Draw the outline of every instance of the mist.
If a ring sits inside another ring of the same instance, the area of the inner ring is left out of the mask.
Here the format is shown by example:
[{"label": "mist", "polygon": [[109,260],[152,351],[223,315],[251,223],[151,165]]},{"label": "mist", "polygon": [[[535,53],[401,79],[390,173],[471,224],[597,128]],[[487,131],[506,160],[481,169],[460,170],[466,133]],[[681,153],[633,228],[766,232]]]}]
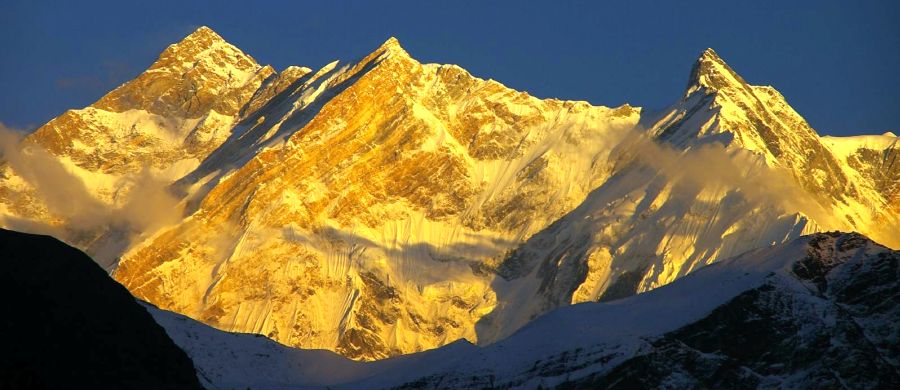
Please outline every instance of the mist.
[{"label": "mist", "polygon": [[88,243],[92,246],[109,247],[111,243],[95,242],[99,240],[123,239],[130,243],[136,240],[138,236],[152,232],[161,227],[180,221],[184,205],[166,189],[169,183],[156,177],[148,166],[136,173],[122,175],[115,180],[115,194],[111,203],[98,198],[93,189],[58,157],[26,138],[24,132],[0,124],[0,170],[6,164],[5,174],[11,173],[20,178],[27,184],[24,188],[13,188],[8,177],[4,178],[5,191],[25,193],[30,201],[45,208],[49,215],[0,215],[0,223],[6,226],[12,225],[36,233],[49,234],[85,249]]},{"label": "mist", "polygon": [[768,166],[762,157],[742,148],[729,148],[718,142],[710,142],[691,146],[685,151],[648,137],[644,131],[636,130],[628,135],[612,154],[611,161],[622,163],[636,162],[649,167],[678,185],[694,188],[721,188],[727,191],[736,190],[751,204],[761,207],[770,207],[784,213],[801,213],[825,229],[848,229],[845,222],[835,218],[827,200],[822,199],[802,188],[790,172],[781,168]]}]

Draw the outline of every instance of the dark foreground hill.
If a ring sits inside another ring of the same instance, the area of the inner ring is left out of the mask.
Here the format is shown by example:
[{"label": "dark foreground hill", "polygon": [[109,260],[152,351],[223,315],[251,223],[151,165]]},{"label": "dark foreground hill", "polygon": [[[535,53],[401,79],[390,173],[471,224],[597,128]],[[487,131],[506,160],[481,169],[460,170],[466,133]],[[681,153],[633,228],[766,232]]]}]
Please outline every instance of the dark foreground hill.
[{"label": "dark foreground hill", "polygon": [[27,234],[0,229],[0,296],[3,300],[3,314],[0,318],[0,389],[72,389],[76,388],[155,389],[188,389],[201,388],[191,361],[125,288],[114,281],[87,255],[51,237]]}]

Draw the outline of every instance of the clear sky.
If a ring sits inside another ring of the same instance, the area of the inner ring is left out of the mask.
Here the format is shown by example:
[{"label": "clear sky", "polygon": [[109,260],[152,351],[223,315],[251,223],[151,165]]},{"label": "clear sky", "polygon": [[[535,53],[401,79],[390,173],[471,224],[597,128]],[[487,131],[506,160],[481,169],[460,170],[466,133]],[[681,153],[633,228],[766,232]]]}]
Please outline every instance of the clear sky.
[{"label": "clear sky", "polygon": [[900,1],[685,1],[657,2],[629,1],[502,1],[310,1],[273,2],[255,1],[112,1],[106,2],[7,0],[0,2],[0,88],[0,122],[19,128],[34,128],[69,108],[82,108],[149,66],[163,49],[201,25],[207,25],[260,62],[281,69],[291,64],[317,68],[335,59],[352,60],[369,52],[390,36],[396,36],[407,51],[422,62],[456,63],[479,77],[490,78],[537,96],[581,100],[611,106],[628,103],[653,109],[668,106],[682,95],[692,62],[707,47],[712,47],[750,83],[775,86],[821,134],[846,135],[900,130]]}]

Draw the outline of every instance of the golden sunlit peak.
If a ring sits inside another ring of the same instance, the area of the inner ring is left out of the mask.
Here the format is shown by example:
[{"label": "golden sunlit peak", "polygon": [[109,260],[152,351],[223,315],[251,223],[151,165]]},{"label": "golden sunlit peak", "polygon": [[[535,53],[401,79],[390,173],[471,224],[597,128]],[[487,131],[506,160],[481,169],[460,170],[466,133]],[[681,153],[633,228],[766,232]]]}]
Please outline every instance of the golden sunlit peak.
[{"label": "golden sunlit peak", "polygon": [[692,92],[694,87],[698,86],[702,86],[712,90],[720,90],[727,87],[738,87],[746,83],[738,74],[734,72],[716,52],[711,48],[706,48],[696,61],[693,67],[689,83],[688,93]]},{"label": "golden sunlit peak", "polygon": [[402,48],[398,39],[392,36],[385,41],[375,52],[383,52],[398,53],[407,54],[405,50]]},{"label": "golden sunlit peak", "polygon": [[382,48],[395,47],[400,47],[400,45],[399,41],[396,37],[390,36],[381,46]]},{"label": "golden sunlit peak", "polygon": [[720,66],[725,65],[724,61],[721,58],[716,52],[713,48],[706,48],[696,60],[695,67],[702,67],[706,68]]},{"label": "golden sunlit peak", "polygon": [[697,66],[727,66],[722,58],[718,54],[715,50],[711,48],[706,48],[701,54],[696,61]]},{"label": "golden sunlit peak", "polygon": [[703,52],[700,57],[701,60],[706,58],[709,59],[718,59],[719,57],[715,50],[712,48],[708,48],[703,51]]},{"label": "golden sunlit peak", "polygon": [[213,35],[218,36],[218,35],[214,30],[209,27],[204,25],[199,27],[192,33],[189,35]]},{"label": "golden sunlit peak", "polygon": [[207,26],[201,26],[190,34],[180,41],[179,44],[185,42],[206,42],[208,43],[216,41],[224,41],[224,39],[217,33],[213,30]]}]

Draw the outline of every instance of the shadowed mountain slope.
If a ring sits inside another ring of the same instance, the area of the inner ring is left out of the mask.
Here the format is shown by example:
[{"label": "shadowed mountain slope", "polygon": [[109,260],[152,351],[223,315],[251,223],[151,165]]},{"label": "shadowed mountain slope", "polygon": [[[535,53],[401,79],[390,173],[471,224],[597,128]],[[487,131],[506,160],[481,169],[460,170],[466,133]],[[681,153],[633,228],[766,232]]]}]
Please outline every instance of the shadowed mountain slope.
[{"label": "shadowed mountain slope", "polygon": [[124,288],[113,280],[85,254],[50,237],[26,234],[0,229],[0,296],[4,297],[4,311],[0,324],[0,388],[19,389],[108,388],[133,389],[201,389],[192,362],[183,351],[176,346],[164,331]]}]

